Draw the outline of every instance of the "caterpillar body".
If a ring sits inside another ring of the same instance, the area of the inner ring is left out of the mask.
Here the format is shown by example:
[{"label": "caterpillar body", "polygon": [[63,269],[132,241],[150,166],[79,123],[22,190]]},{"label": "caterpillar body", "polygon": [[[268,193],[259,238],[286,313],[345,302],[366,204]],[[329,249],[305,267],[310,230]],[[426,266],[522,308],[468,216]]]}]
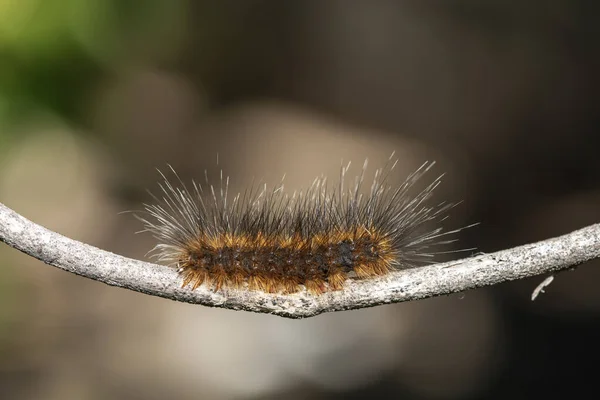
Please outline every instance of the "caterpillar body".
[{"label": "caterpillar body", "polygon": [[397,164],[391,156],[386,165],[376,170],[367,193],[363,192],[367,162],[349,187],[345,187],[350,164],[342,167],[338,184],[330,189],[326,177],[316,178],[307,190],[286,194],[282,184],[269,189],[266,185],[249,188],[246,192],[229,197],[229,177],[220,176],[220,186],[211,185],[205,170],[205,184],[192,183],[187,187],[171,167],[175,185],[161,171],[161,197],[153,196],[155,204],[144,204],[144,214],[136,216],[159,242],[151,251],[160,261],[168,262],[183,276],[183,286],[189,285],[194,290],[204,283],[215,290],[225,288],[290,293],[298,292],[304,288],[314,295],[343,288],[348,279],[366,279],[387,274],[392,270],[409,268],[432,262],[438,246],[455,242],[450,236],[461,229],[446,231],[439,225],[447,216],[447,211],[456,204],[450,203],[427,204],[442,176],[435,179],[421,191],[411,195],[416,182],[435,164],[427,162],[413,173],[398,187],[389,186],[386,180]]}]

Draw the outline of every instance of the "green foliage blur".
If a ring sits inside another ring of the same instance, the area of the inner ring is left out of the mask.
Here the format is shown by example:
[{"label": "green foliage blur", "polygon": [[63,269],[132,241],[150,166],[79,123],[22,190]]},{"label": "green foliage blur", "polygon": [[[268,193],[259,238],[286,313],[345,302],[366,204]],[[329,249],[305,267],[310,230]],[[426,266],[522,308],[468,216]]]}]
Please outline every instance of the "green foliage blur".
[{"label": "green foliage blur", "polygon": [[145,1],[127,0],[0,0],[0,149],[6,150],[13,136],[17,135],[19,125],[40,114],[51,113],[74,123],[80,123],[85,112],[82,103],[101,77],[108,74],[117,74],[126,71],[128,65],[159,63],[175,56],[185,33],[187,0],[149,0]]}]

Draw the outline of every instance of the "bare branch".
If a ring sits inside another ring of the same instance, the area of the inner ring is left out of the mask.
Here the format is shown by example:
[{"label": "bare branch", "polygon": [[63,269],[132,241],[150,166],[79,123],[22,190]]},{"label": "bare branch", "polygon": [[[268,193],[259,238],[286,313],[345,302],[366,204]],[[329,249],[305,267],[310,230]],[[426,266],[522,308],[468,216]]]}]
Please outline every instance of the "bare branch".
[{"label": "bare branch", "polygon": [[592,259],[600,258],[600,224],[596,224],[559,237],[498,252],[451,262],[396,272],[384,277],[348,283],[344,290],[316,296],[303,292],[291,295],[269,294],[258,291],[248,291],[225,289],[215,292],[203,286],[195,290],[181,287],[182,279],[174,269],[123,257],[65,237],[32,222],[0,203],[0,240],[17,249],[48,264],[69,272],[111,285],[173,300],[216,307],[272,314],[290,318],[305,318],[328,312],[355,309],[438,296],[571,268]]}]

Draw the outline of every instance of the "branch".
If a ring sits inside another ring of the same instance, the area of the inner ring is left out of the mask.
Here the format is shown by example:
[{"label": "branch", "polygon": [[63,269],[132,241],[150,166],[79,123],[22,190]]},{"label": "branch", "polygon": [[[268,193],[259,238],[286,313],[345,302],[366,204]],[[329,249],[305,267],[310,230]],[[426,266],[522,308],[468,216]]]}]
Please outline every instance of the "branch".
[{"label": "branch", "polygon": [[435,265],[395,272],[382,278],[348,282],[343,291],[326,293],[317,297],[304,292],[287,295],[229,289],[214,291],[202,286],[195,290],[181,287],[182,279],[173,268],[123,257],[65,237],[32,222],[0,203],[0,240],[17,249],[48,264],[69,272],[114,286],[173,300],[207,306],[272,314],[290,318],[305,318],[328,312],[347,310],[421,299],[464,291],[494,284],[567,269],[592,259],[600,258],[600,224],[595,224],[563,236],[498,252]]}]

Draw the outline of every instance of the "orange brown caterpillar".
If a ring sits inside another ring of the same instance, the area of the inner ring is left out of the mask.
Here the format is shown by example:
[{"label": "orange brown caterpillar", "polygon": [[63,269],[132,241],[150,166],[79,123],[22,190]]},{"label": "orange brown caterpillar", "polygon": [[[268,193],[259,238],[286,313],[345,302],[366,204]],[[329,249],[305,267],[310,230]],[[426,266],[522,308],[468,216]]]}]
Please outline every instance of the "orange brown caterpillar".
[{"label": "orange brown caterpillar", "polygon": [[189,190],[172,169],[179,186],[175,186],[162,174],[162,198],[154,197],[156,204],[145,204],[146,217],[138,217],[146,227],[160,242],[153,250],[158,259],[174,265],[183,277],[183,286],[190,285],[194,289],[203,284],[218,290],[225,287],[270,292],[295,293],[305,288],[313,294],[342,289],[348,278],[363,279],[387,274],[392,270],[410,268],[431,260],[434,254],[433,247],[454,242],[444,237],[460,230],[444,232],[442,226],[428,227],[431,221],[441,222],[454,204],[426,205],[441,177],[414,195],[408,195],[414,185],[435,163],[426,163],[408,177],[400,187],[394,188],[386,184],[387,175],[395,168],[395,162],[375,171],[369,193],[361,193],[367,162],[349,189],[344,187],[349,165],[342,168],[339,185],[330,191],[325,178],[317,178],[308,190],[287,195],[281,185],[270,190],[265,186],[229,198],[228,191],[229,178],[221,179],[221,186],[215,190],[206,177],[206,185],[192,184]]}]

